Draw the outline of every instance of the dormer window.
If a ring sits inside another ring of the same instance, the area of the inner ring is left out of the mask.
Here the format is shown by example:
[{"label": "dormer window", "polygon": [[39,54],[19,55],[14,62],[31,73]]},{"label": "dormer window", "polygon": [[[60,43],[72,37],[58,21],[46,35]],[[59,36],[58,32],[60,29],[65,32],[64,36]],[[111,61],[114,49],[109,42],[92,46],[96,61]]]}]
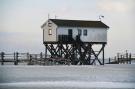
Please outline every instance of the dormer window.
[{"label": "dormer window", "polygon": [[52,29],[49,29],[48,32],[49,35],[52,35]]},{"label": "dormer window", "polygon": [[48,23],[48,26],[51,27],[52,23]]}]

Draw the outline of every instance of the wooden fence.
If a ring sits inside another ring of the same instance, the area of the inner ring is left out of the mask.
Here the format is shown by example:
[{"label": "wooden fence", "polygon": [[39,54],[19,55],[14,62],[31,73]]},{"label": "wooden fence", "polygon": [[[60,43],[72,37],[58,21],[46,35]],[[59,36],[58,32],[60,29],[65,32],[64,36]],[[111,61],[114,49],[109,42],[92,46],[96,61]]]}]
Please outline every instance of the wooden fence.
[{"label": "wooden fence", "polygon": [[55,58],[51,58],[51,56],[50,55],[46,55],[41,52],[42,53],[37,54],[23,53],[16,52],[12,53],[9,54],[8,52],[8,54],[4,52],[1,52],[0,55],[0,59],[1,65],[3,65],[7,63],[11,63],[15,65],[18,65],[20,63],[24,63],[28,65],[51,65],[62,64],[67,65],[65,64],[69,65],[70,64],[70,60],[69,59],[61,58],[57,58],[59,57]]},{"label": "wooden fence", "polygon": [[127,53],[117,53],[117,56],[113,57],[114,58],[109,58],[109,62],[105,64],[131,64],[134,59],[135,61],[135,54]]},{"label": "wooden fence", "polygon": [[[28,65],[57,65],[61,64],[66,65],[70,65],[71,63],[72,62],[68,59],[62,58],[53,58],[49,55],[46,55],[42,53],[42,52],[38,54],[22,53],[17,52],[11,53],[0,52],[0,59],[1,65],[6,65],[4,64],[8,63],[16,65],[23,63],[27,64]],[[135,62],[135,54],[127,53],[118,53],[117,56],[108,59],[108,63],[107,61],[106,64],[131,64],[134,59]]]},{"label": "wooden fence", "polygon": [[[13,63],[14,65],[18,65],[18,63],[24,63],[24,62],[28,64],[29,64],[30,60],[32,60],[32,58],[33,58],[37,56],[38,54],[22,53],[16,52],[12,53],[8,53],[2,52],[0,54],[0,59],[1,65],[4,65],[6,63]],[[43,58],[43,57],[44,56],[40,57]],[[41,52],[40,54],[42,54]],[[34,56],[34,57],[33,57],[33,56]]]}]

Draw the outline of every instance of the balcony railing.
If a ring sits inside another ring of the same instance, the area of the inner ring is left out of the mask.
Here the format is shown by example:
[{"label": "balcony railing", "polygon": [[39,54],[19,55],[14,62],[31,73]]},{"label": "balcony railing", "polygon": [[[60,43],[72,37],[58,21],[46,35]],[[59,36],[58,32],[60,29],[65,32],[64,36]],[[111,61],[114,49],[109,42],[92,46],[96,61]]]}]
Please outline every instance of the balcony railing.
[{"label": "balcony railing", "polygon": [[73,40],[72,36],[70,35],[58,35],[58,41],[63,42],[72,42]]}]

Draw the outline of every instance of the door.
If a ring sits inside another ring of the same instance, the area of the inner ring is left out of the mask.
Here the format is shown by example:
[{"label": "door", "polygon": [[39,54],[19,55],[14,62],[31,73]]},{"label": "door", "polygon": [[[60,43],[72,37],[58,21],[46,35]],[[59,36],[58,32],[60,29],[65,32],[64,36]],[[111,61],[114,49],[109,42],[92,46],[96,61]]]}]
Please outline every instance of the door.
[{"label": "door", "polygon": [[72,41],[72,36],[73,32],[72,34],[72,29],[68,29],[68,41]]},{"label": "door", "polygon": [[72,37],[72,29],[68,29],[68,35]]}]

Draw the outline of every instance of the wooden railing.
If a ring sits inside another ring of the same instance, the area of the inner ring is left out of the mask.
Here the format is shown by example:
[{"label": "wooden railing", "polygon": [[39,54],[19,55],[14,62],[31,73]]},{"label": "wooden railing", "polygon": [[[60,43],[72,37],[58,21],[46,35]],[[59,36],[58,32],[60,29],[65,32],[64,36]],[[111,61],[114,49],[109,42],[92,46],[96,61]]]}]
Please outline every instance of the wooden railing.
[{"label": "wooden railing", "polygon": [[114,58],[109,58],[109,62],[105,64],[131,64],[134,59],[135,61],[135,54],[127,53],[118,53],[117,56],[113,57]]},{"label": "wooden railing", "polygon": [[51,58],[51,56],[50,55],[46,55],[41,52],[42,53],[37,54],[23,53],[16,52],[12,53],[10,53],[0,52],[0,61],[1,65],[8,65],[6,64],[10,63],[10,65],[18,65],[22,63],[24,63],[26,65],[54,65],[61,64],[65,64],[69,65],[70,64],[70,60],[69,59],[61,58],[55,57],[57,58]]},{"label": "wooden railing", "polygon": [[63,42],[72,42],[73,40],[72,36],[68,35],[58,35],[58,41]]},{"label": "wooden railing", "polygon": [[0,52],[0,59],[1,65],[3,65],[7,63],[14,64],[14,65],[18,65],[18,63],[24,63],[29,64],[29,62],[33,59],[39,59],[39,58],[41,59],[45,58],[43,53],[42,52],[39,54],[35,54],[25,53],[21,53],[17,52],[11,53]]}]

